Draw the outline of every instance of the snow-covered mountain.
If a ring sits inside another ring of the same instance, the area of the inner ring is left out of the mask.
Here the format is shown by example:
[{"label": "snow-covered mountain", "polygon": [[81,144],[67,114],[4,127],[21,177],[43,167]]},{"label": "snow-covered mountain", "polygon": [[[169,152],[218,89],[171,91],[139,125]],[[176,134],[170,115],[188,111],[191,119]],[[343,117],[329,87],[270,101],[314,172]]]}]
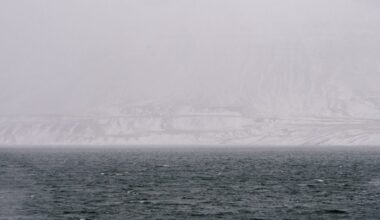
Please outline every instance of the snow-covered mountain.
[{"label": "snow-covered mountain", "polygon": [[343,116],[335,117],[305,117],[295,118],[263,117],[248,115],[239,110],[218,107],[212,108],[206,108],[187,106],[175,106],[169,107],[145,105],[120,108],[114,107],[101,110],[97,113],[107,111],[109,116],[102,116],[96,113],[86,116],[24,116],[20,117],[14,116],[0,117],[0,145],[7,145],[102,145],[144,145],[177,144],[181,145],[204,144],[249,145],[378,145],[380,141],[380,118],[375,119],[347,117]]},{"label": "snow-covered mountain", "polygon": [[301,145],[379,145],[380,109],[380,4],[375,0],[235,0],[180,1],[176,0],[110,1],[95,0],[87,1],[0,1],[0,116],[0,145],[101,144],[198,144]]}]

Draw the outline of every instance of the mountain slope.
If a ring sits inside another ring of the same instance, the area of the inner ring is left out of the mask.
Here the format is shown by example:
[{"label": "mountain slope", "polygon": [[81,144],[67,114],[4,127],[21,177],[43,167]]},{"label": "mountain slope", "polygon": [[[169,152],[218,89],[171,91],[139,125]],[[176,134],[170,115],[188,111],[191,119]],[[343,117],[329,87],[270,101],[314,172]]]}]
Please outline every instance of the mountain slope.
[{"label": "mountain slope", "polygon": [[347,117],[308,117],[296,118],[262,117],[247,116],[238,111],[220,108],[198,109],[187,106],[174,109],[154,108],[153,107],[139,107],[127,108],[120,110],[121,114],[112,116],[46,116],[0,117],[0,145],[93,145],[124,145],[147,144],[153,145],[164,144],[193,144],[258,145],[378,145],[380,141],[380,119],[370,119]]}]

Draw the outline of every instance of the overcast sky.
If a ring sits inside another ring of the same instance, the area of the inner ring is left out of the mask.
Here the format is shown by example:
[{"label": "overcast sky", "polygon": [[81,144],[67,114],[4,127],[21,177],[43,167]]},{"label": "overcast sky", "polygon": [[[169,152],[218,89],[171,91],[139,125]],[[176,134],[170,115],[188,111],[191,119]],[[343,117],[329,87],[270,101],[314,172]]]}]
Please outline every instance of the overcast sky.
[{"label": "overcast sky", "polygon": [[[119,102],[126,103],[149,100],[163,100],[170,102],[206,103],[210,105],[239,106],[249,105],[257,109],[261,106],[277,107],[281,104],[275,97],[289,103],[306,102],[324,103],[322,92],[329,88],[347,95],[358,93],[379,95],[380,71],[380,3],[376,0],[0,0],[0,114],[82,113],[94,108]],[[270,104],[268,100],[273,100],[278,104]]]}]

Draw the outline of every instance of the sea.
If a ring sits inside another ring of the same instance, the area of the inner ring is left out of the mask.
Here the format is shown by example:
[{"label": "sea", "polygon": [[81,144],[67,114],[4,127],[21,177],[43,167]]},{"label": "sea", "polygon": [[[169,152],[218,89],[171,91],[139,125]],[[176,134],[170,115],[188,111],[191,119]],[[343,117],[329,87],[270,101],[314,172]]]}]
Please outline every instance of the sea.
[{"label": "sea", "polygon": [[193,147],[174,146],[148,147],[82,147],[4,147],[0,148],[0,219],[4,220],[85,219],[129,220],[138,219],[321,219],[380,219],[380,148],[359,146],[353,147],[251,147],[231,146],[215,147],[211,146]]}]

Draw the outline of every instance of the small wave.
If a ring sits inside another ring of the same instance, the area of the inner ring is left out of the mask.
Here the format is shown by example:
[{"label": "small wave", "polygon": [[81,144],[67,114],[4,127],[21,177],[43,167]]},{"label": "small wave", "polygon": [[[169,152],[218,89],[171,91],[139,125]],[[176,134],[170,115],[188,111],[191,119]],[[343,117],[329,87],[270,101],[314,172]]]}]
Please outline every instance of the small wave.
[{"label": "small wave", "polygon": [[380,178],[375,178],[377,179],[373,179],[368,183],[373,186],[380,187]]},{"label": "small wave", "polygon": [[318,213],[329,214],[347,214],[347,211],[338,209],[325,209],[327,210],[317,211]]}]

